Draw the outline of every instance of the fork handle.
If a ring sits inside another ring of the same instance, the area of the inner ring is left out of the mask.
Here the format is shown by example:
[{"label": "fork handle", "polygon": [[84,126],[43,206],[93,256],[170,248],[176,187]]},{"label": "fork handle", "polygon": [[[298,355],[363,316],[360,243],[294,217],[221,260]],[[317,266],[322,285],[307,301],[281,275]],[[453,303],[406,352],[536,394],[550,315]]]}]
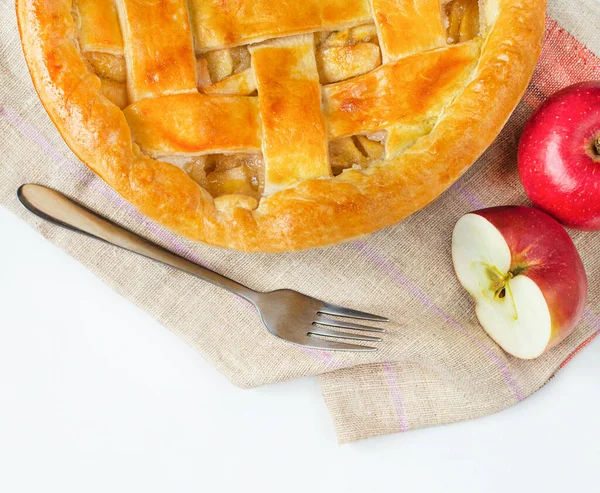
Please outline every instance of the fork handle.
[{"label": "fork handle", "polygon": [[48,221],[65,228],[97,239],[173,267],[225,289],[251,302],[255,300],[258,293],[245,286],[161,247],[105,218],[74,201],[57,191],[40,185],[27,184],[20,187],[17,193],[19,201],[31,212]]}]

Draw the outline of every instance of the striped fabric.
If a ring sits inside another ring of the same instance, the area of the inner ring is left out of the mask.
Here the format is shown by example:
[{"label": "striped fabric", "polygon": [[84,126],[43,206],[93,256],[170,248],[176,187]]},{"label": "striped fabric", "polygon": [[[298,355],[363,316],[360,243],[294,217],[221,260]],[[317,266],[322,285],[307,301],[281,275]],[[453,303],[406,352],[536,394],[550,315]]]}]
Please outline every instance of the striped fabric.
[{"label": "striped fabric", "polygon": [[[157,320],[195,348],[236,385],[246,388],[308,375],[319,375],[323,393],[341,442],[473,418],[501,410],[523,399],[539,388],[600,332],[600,236],[590,233],[573,233],[590,278],[589,302],[583,322],[566,341],[537,361],[520,361],[506,355],[485,334],[476,321],[471,300],[458,284],[452,271],[449,243],[453,224],[464,213],[484,206],[527,203],[516,173],[515,153],[520,130],[533,109],[553,91],[580,80],[600,78],[600,38],[592,22],[600,7],[592,0],[551,1],[546,40],[536,74],[523,100],[499,138],[465,176],[433,204],[398,225],[363,239],[322,250],[280,255],[244,254],[219,250],[185,241],[146,219],[96,177],[70,152],[49,120],[33,90],[21,52],[13,14],[0,27],[0,144],[4,158],[0,163],[0,202],[74,257],[128,299],[150,313]],[[340,304],[390,316],[394,321],[381,351],[366,355],[331,353],[295,347],[268,335],[252,308],[229,294],[160,265],[37,221],[20,208],[14,195],[19,184],[26,182],[43,183],[61,190],[129,228],[189,258],[261,290],[289,287]],[[13,2],[2,1],[2,7],[10,11]]]}]

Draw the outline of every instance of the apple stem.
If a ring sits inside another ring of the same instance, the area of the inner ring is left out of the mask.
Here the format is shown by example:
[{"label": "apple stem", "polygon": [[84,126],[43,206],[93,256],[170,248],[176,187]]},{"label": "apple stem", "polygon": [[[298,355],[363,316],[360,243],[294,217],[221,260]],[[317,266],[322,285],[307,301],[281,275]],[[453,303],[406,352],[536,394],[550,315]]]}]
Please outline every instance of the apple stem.
[{"label": "apple stem", "polygon": [[600,134],[595,140],[593,145],[594,151],[597,156],[600,156]]}]

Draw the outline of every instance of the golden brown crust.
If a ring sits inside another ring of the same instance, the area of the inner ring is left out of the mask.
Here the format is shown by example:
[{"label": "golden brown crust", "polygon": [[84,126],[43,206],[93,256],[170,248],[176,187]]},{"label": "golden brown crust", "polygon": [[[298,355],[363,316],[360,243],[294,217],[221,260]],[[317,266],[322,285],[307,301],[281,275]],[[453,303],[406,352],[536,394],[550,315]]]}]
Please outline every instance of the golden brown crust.
[{"label": "golden brown crust", "polygon": [[[153,8],[148,8],[148,3],[142,0],[119,0],[117,4],[121,15],[128,75],[127,80],[130,101],[134,102],[146,98],[150,98],[173,94],[192,93],[196,91],[196,76],[195,69],[196,61],[193,48],[191,30],[189,23],[186,0],[171,0]],[[160,36],[155,35],[160,31]]]},{"label": "golden brown crust", "polygon": [[238,45],[273,38],[327,29],[332,30],[338,28],[361,24],[370,21],[371,14],[368,0],[238,0],[234,2],[219,0],[189,0],[191,16],[198,49],[202,51]]},{"label": "golden brown crust", "polygon": [[372,0],[373,12],[378,27],[384,62],[385,62],[446,45],[446,34],[440,14],[440,0],[420,0],[416,2],[412,0]]},{"label": "golden brown crust", "polygon": [[324,112],[329,124],[329,136],[335,138],[367,132],[374,132],[388,128],[391,123],[411,125],[437,115],[468,82],[473,73],[479,57],[481,41],[478,37],[473,41],[407,57],[393,63],[383,65],[364,75],[345,81],[325,86],[323,90],[323,100]]},{"label": "golden brown crust", "polygon": [[328,245],[371,232],[395,223],[428,204],[456,180],[487,147],[499,132],[520,99],[532,74],[541,46],[544,24],[545,0],[501,0],[495,24],[484,45],[479,65],[472,81],[448,108],[431,133],[418,140],[409,150],[380,167],[347,171],[332,179],[308,180],[263,199],[255,211],[245,198],[215,200],[177,167],[145,157],[132,142],[131,133],[123,112],[100,94],[100,80],[89,72],[77,48],[69,0],[17,0],[17,10],[24,51],[36,89],[51,118],[72,150],[113,188],[145,214],[165,226],[191,239],[238,250],[276,252]]},{"label": "golden brown crust", "polygon": [[265,185],[267,193],[292,185],[300,180],[331,176],[328,157],[328,146],[326,124],[321,108],[321,99],[319,79],[314,51],[313,34],[307,34],[279,39],[250,48],[257,83],[259,104],[262,123],[262,147],[265,164]]},{"label": "golden brown crust", "polygon": [[80,31],[79,41],[82,51],[101,51],[109,53],[122,55],[123,51],[123,40],[115,3],[110,2],[108,5],[104,2],[98,2],[98,0],[74,0],[74,4],[78,13],[79,11]]},{"label": "golden brown crust", "polygon": [[257,99],[243,96],[233,96],[211,97],[195,92],[187,94],[179,94],[142,100],[127,107],[124,112],[135,141],[142,149],[153,157],[208,153],[244,151],[258,152],[261,147],[261,133]]}]

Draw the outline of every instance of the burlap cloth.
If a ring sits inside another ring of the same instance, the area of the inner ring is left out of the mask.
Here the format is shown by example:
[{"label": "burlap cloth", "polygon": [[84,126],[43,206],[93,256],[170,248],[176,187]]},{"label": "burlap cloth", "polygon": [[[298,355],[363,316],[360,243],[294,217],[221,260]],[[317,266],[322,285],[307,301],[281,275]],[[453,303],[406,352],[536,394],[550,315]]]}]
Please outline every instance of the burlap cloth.
[{"label": "burlap cloth", "polygon": [[[554,90],[580,80],[600,78],[600,36],[597,27],[600,5],[593,0],[566,0],[551,2],[544,49],[532,85],[499,138],[463,178],[433,204],[396,226],[365,238],[325,249],[283,255],[243,254],[187,242],[143,217],[76,159],[56,131],[33,91],[20,46],[12,0],[2,0],[0,31],[0,202],[86,266],[123,296],[150,313],[157,320],[195,348],[236,385],[246,388],[309,375],[320,375],[321,388],[341,442],[473,418],[501,410],[527,397],[547,382],[568,359],[600,331],[600,233],[572,233],[590,279],[589,298],[584,320],[565,342],[536,361],[523,361],[507,356],[486,335],[476,321],[472,301],[456,280],[450,258],[450,239],[453,226],[460,215],[485,206],[527,203],[517,175],[515,152],[520,130],[535,106]],[[379,352],[364,354],[318,352],[291,345],[269,335],[252,308],[226,292],[167,267],[39,221],[21,208],[14,195],[20,183],[33,182],[53,186],[123,225],[191,259],[260,290],[292,288],[335,303],[389,316],[393,321]]]}]

